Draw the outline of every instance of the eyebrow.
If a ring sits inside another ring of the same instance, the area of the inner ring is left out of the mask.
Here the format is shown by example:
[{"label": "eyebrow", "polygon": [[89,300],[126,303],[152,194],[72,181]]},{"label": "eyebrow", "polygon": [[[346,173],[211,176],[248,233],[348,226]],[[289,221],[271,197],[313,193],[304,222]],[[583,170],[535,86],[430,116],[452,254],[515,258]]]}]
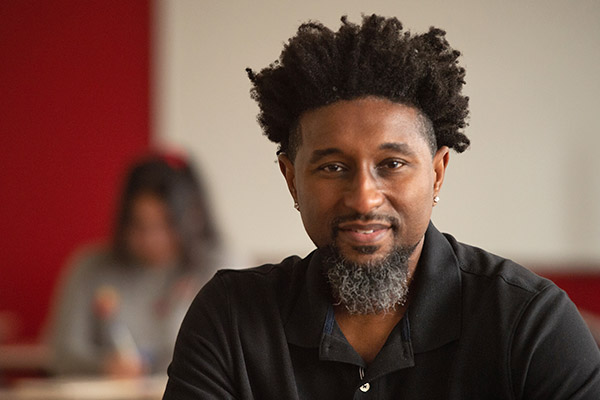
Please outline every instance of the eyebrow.
[{"label": "eyebrow", "polygon": [[414,155],[415,153],[411,148],[410,146],[404,143],[392,142],[388,142],[381,144],[379,147],[380,150],[391,150],[408,155]]},{"label": "eyebrow", "polygon": [[309,161],[311,163],[315,163],[319,161],[322,158],[332,154],[342,154],[343,152],[338,148],[324,148],[326,149],[322,149],[314,150]]},{"label": "eyebrow", "polygon": [[[380,145],[379,148],[381,150],[390,150],[407,155],[415,155],[414,151],[410,147],[410,146],[404,143],[392,142],[387,142]],[[327,156],[334,154],[343,154],[342,150],[338,148],[333,147],[329,148],[314,150],[312,154],[309,163],[315,163]]]}]

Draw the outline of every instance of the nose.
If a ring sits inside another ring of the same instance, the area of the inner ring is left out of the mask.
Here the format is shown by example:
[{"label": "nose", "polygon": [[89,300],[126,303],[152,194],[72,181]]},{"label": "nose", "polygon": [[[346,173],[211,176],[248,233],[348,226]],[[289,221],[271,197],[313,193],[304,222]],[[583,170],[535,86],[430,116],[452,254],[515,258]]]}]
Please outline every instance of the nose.
[{"label": "nose", "polygon": [[363,215],[373,211],[383,204],[384,199],[384,195],[376,178],[371,171],[365,168],[357,171],[352,178],[349,184],[344,197],[344,202],[346,206],[354,211]]}]

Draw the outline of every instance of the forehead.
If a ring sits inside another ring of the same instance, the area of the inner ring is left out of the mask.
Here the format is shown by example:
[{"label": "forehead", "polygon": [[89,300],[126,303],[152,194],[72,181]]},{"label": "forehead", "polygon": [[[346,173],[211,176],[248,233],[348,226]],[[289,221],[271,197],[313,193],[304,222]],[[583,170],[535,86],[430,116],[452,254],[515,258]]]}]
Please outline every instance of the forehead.
[{"label": "forehead", "polygon": [[371,148],[380,148],[385,144],[401,144],[415,152],[425,151],[430,153],[419,113],[414,107],[392,102],[388,100],[374,97],[368,97],[354,100],[342,100],[320,108],[306,112],[300,118],[299,123],[301,139],[298,151],[303,152],[329,148],[334,148],[342,150],[365,150]]}]

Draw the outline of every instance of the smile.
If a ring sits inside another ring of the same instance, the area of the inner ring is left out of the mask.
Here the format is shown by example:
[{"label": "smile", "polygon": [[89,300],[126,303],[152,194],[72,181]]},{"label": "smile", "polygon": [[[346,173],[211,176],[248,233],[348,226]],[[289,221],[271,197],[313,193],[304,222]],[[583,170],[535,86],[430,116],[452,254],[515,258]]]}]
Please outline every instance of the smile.
[{"label": "smile", "polygon": [[368,234],[377,231],[390,229],[392,227],[388,224],[380,223],[365,223],[356,222],[352,223],[345,223],[339,224],[337,228],[341,231],[351,231],[355,232]]},{"label": "smile", "polygon": [[337,240],[353,245],[357,245],[361,246],[368,245],[373,245],[377,244],[386,238],[391,231],[391,227],[387,225],[379,223],[372,224],[356,223],[348,223],[338,226],[337,233]]},{"label": "smile", "polygon": [[376,230],[372,229],[369,229],[371,230],[355,230],[353,231],[361,234],[370,234],[374,232]]}]

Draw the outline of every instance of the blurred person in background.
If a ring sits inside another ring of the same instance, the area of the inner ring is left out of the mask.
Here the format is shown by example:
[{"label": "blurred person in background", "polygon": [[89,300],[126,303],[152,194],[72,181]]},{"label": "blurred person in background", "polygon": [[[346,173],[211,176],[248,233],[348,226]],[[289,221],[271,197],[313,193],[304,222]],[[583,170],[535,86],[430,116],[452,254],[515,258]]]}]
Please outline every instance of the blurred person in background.
[{"label": "blurred person in background", "polygon": [[108,246],[77,251],[59,290],[50,327],[50,344],[53,353],[52,372],[57,374],[102,375],[117,377],[128,377],[165,373],[170,360],[178,328],[191,301],[199,289],[213,274],[217,265],[222,265],[220,241],[207,202],[206,194],[192,168],[183,158],[173,155],[150,155],[131,166],[122,194],[112,243]]}]

